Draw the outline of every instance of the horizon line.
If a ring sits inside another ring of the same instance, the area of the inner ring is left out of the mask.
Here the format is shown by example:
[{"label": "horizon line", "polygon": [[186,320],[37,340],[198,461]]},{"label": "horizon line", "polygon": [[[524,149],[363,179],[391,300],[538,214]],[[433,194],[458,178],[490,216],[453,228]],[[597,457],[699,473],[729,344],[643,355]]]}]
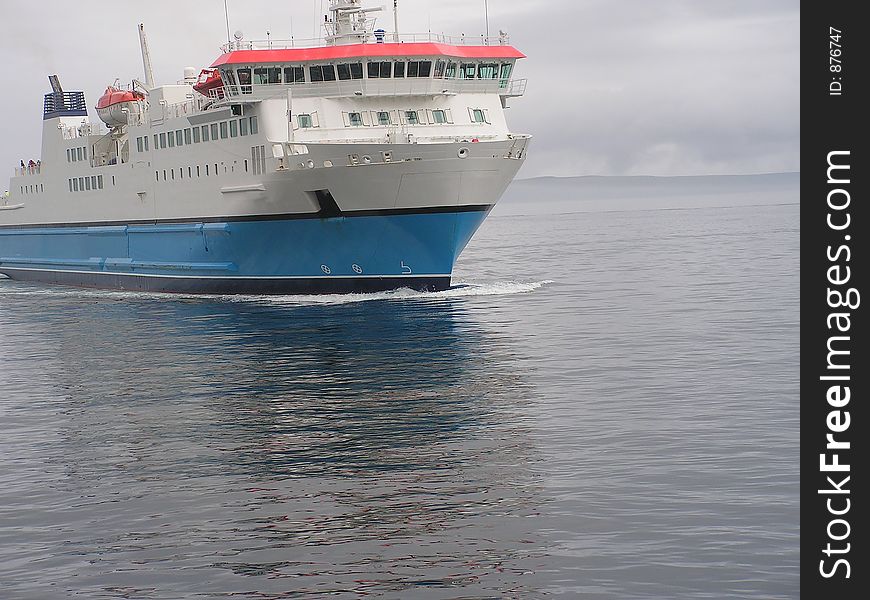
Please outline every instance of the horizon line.
[{"label": "horizon line", "polygon": [[731,177],[751,177],[781,175],[799,175],[802,171],[781,171],[754,173],[710,174],[684,175],[651,175],[647,174],[639,175],[605,175],[597,174],[575,175],[543,175],[528,177],[516,178],[514,182],[529,181],[537,179],[568,179],[591,178],[663,178],[661,179],[694,178]]}]

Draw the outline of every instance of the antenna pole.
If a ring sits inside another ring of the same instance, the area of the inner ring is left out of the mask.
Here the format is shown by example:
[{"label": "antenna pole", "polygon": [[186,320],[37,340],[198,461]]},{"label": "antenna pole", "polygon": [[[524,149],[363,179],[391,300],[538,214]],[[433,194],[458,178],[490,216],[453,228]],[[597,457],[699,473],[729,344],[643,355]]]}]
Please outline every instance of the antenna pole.
[{"label": "antenna pole", "polygon": [[393,12],[394,14],[394,39],[395,43],[399,43],[400,39],[399,38],[398,11],[398,0],[394,0]]},{"label": "antenna pole", "polygon": [[489,21],[488,12],[488,0],[484,0],[485,8],[486,33],[486,34],[487,41],[490,35]]},{"label": "antenna pole", "polygon": [[228,44],[232,43],[230,31],[230,27],[228,9],[228,0],[224,0],[225,8],[226,27]]},{"label": "antenna pole", "polygon": [[154,87],[154,83],[153,70],[151,62],[150,54],[146,37],[145,32],[144,24],[139,24],[139,30],[141,50],[142,54],[145,80],[145,85],[148,89],[149,93]]}]

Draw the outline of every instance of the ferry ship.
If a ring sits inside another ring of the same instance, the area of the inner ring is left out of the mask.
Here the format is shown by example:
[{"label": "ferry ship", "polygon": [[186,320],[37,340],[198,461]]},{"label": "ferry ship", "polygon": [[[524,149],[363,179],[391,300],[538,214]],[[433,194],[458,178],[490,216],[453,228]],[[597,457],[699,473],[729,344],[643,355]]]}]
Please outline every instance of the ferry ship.
[{"label": "ferry ship", "polygon": [[41,158],[19,166],[0,205],[0,272],[12,279],[84,287],[149,292],[235,294],[349,293],[409,288],[439,292],[450,287],[454,263],[523,164],[531,136],[510,132],[504,115],[510,99],[523,96],[527,81],[513,77],[517,61],[524,58],[502,31],[497,38],[405,35],[376,28],[375,8],[365,7],[362,0],[330,0],[323,39],[309,42],[249,41],[238,31],[209,69],[185,68],[183,82],[155,86],[144,26],[138,26],[145,76],[127,88],[112,84],[94,107],[101,122],[90,122],[84,92],[64,91],[57,76],[49,77],[53,91],[45,96]]}]

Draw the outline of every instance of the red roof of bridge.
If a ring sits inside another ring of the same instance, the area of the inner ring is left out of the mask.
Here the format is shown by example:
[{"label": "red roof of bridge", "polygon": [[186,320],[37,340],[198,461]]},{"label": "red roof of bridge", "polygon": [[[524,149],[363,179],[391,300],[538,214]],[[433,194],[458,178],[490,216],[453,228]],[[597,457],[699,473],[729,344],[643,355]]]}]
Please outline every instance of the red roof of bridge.
[{"label": "red roof of bridge", "polygon": [[323,47],[263,50],[239,50],[230,52],[219,57],[211,67],[217,67],[229,64],[291,63],[356,58],[405,57],[424,57],[439,56],[474,59],[520,59],[526,56],[511,46],[457,46],[434,43],[384,43],[382,44],[362,44],[327,46]]}]

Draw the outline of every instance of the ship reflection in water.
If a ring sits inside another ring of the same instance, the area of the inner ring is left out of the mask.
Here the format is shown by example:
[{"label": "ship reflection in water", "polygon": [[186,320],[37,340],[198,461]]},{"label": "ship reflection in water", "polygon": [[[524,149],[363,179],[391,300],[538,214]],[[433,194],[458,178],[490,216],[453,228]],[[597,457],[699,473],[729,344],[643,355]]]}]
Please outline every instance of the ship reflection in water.
[{"label": "ship reflection in water", "polygon": [[[46,492],[31,500],[38,543],[21,563],[20,590],[65,589],[96,597],[164,597],[162,593],[267,598],[312,596],[356,597],[367,593],[441,597],[452,589],[471,597],[535,596],[540,558],[534,517],[540,505],[535,454],[518,414],[533,392],[512,371],[512,342],[450,301],[403,300],[320,305],[256,301],[114,299],[83,294],[81,303],[64,298],[53,311],[51,294],[44,297],[38,322],[26,323],[30,339],[44,341],[53,366],[25,383],[37,396],[34,418],[50,419],[57,432],[39,460],[57,471],[44,473]],[[43,510],[62,511],[64,550],[60,554],[44,518]],[[48,561],[38,575],[25,565],[40,558]]]}]

